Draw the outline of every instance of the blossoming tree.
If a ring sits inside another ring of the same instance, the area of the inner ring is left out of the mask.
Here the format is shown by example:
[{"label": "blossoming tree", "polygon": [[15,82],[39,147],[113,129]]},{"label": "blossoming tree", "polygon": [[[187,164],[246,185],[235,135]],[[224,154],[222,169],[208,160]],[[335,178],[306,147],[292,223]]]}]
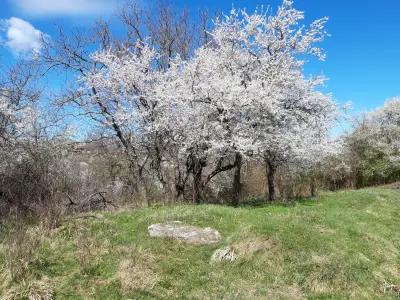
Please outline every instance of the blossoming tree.
[{"label": "blossoming tree", "polygon": [[[337,108],[329,96],[316,90],[325,80],[319,76],[306,78],[303,71],[304,61],[302,57],[309,55],[324,59],[323,51],[315,45],[325,37],[324,25],[327,19],[316,20],[308,28],[300,25],[304,13],[294,9],[292,1],[285,0],[276,13],[272,14],[268,11],[257,11],[250,15],[244,10],[232,10],[230,15],[216,20],[213,30],[209,33],[210,41],[196,50],[191,59],[181,60],[179,56],[169,58],[168,68],[157,68],[157,60],[164,55],[141,40],[136,46],[121,50],[111,49],[94,54],[93,59],[105,67],[96,69],[84,78],[87,88],[95,91],[87,102],[87,107],[95,107],[104,124],[112,128],[117,127],[134,141],[132,153],[139,149],[151,149],[159,158],[158,162],[169,161],[162,150],[172,146],[178,158],[177,164],[185,164],[193,179],[193,200],[196,204],[200,201],[202,188],[217,174],[235,168],[235,204],[240,192],[240,168],[243,157],[252,157],[264,162],[266,166],[269,200],[275,199],[275,187],[274,178],[276,170],[279,166],[290,162],[311,161],[305,153],[312,148],[312,154],[320,156],[332,146],[328,141],[330,128]],[[207,166],[208,174],[203,173]]]}]

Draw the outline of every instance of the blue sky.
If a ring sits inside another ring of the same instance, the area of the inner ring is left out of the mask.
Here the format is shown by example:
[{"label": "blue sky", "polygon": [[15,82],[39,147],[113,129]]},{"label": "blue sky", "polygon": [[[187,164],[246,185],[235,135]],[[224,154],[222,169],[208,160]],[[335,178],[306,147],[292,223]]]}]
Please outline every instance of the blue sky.
[{"label": "blue sky", "polygon": [[[382,105],[385,100],[400,94],[400,0],[295,0],[295,6],[299,9],[305,11],[307,24],[318,17],[329,16],[327,29],[331,36],[322,45],[327,53],[327,60],[323,62],[310,62],[306,67],[306,73],[312,73],[323,74],[329,78],[324,89],[332,94],[339,103],[353,102],[354,112],[366,111]],[[10,26],[10,17],[15,17],[28,22],[36,29],[51,36],[55,34],[55,25],[61,25],[67,28],[77,27],[87,27],[99,16],[106,18],[110,17],[119,0],[0,0],[0,16],[2,30],[0,34],[2,42],[7,43],[7,34],[5,27]],[[211,11],[229,11],[233,4],[236,8],[246,8],[250,11],[260,5],[276,7],[282,1],[274,0],[204,0],[200,1],[190,0],[171,1],[178,9],[186,6],[194,12],[201,8],[207,8]],[[12,61],[14,55],[9,47],[5,46],[0,52],[3,61]],[[23,39],[22,44],[17,42],[13,45],[24,47],[24,42],[30,42]],[[145,5],[150,1],[140,0]],[[36,32],[31,30],[30,35]],[[27,24],[18,24],[22,26]]]}]

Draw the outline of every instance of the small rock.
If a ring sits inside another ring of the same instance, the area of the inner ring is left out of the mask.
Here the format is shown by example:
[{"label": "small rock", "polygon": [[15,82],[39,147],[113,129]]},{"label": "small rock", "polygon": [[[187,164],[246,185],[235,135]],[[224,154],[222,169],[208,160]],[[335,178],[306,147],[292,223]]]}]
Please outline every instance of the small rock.
[{"label": "small rock", "polygon": [[224,247],[226,248],[218,249],[212,254],[211,261],[213,262],[217,262],[226,261],[231,262],[235,260],[236,258],[233,248],[229,247]]},{"label": "small rock", "polygon": [[261,251],[265,251],[274,249],[278,245],[275,241],[269,238],[265,237],[255,237],[242,240],[236,242],[230,246],[224,248],[218,249],[214,252],[211,258],[211,262],[216,262],[225,261],[232,262],[237,259],[247,259],[256,253]]},{"label": "small rock", "polygon": [[151,237],[161,237],[170,238],[183,241],[194,244],[214,244],[220,241],[221,237],[218,231],[214,229],[210,228],[202,228],[194,226],[183,225],[180,221],[170,223],[164,224],[154,224],[149,226],[148,230]]}]

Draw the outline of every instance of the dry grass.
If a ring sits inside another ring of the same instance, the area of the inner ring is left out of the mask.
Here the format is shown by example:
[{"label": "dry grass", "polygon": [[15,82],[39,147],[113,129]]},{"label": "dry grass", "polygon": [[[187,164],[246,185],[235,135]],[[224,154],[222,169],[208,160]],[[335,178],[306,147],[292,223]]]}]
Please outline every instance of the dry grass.
[{"label": "dry grass", "polygon": [[400,285],[393,284],[385,282],[382,289],[385,294],[388,294],[393,295],[397,300],[400,296]]},{"label": "dry grass", "polygon": [[150,268],[147,262],[143,262],[137,261],[130,259],[123,259],[120,264],[117,275],[122,287],[125,292],[144,291],[149,291],[154,287],[158,280],[157,274]]},{"label": "dry grass", "polygon": [[38,254],[38,250],[41,246],[46,234],[46,229],[40,226],[35,227],[25,227],[19,228],[8,233],[3,243],[1,244],[0,253],[4,260],[3,266],[1,270],[1,286],[6,286],[14,282],[17,283],[32,280],[32,265],[41,265],[41,260]]},{"label": "dry grass", "polygon": [[311,254],[311,260],[313,264],[318,265],[324,265],[328,263],[329,263],[330,259],[328,256],[324,255]]},{"label": "dry grass", "polygon": [[53,300],[53,291],[49,282],[48,278],[44,278],[41,280],[37,280],[19,285],[8,290],[7,293],[0,298],[2,300],[19,300],[23,299],[32,300]]},{"label": "dry grass", "polygon": [[40,267],[43,263],[42,259],[39,255],[39,249],[41,248],[46,236],[49,232],[46,226],[41,225],[32,227],[23,226],[9,232],[1,245],[0,254],[4,260],[0,275],[0,287],[7,291],[0,299],[3,300],[25,299],[32,300],[48,300],[53,299],[53,290],[47,277],[40,278],[34,271],[35,267]]},{"label": "dry grass", "polygon": [[[43,244],[39,245],[32,258],[23,281],[13,282],[6,286],[0,286],[0,290],[16,298],[20,295],[28,295],[28,284],[34,285],[42,278],[50,278],[54,297],[62,299],[239,299],[391,299],[398,296],[399,275],[400,237],[398,229],[400,192],[396,190],[375,188],[369,189],[325,194],[319,198],[286,205],[281,203],[262,206],[245,206],[238,208],[212,205],[159,207],[140,210],[104,213],[102,218],[72,220],[51,234],[46,233]],[[215,228],[222,234],[220,245],[190,245],[165,239],[154,239],[149,236],[147,229],[150,224],[178,219],[195,226]],[[216,249],[226,247],[233,248],[238,259],[232,262],[209,264],[210,258]],[[4,248],[10,247],[8,257],[12,255],[12,247],[30,242],[7,245],[13,241],[10,237],[7,242],[0,241],[0,265],[5,266]],[[85,264],[96,268],[91,272],[82,272],[80,267]],[[367,212],[376,211],[378,218]],[[9,274],[6,267],[2,272]]]},{"label": "dry grass", "polygon": [[274,240],[270,238],[266,237],[255,237],[251,238],[247,238],[243,240],[237,242],[232,245],[232,247],[239,257],[245,258],[249,258],[253,255],[259,252],[266,251],[270,250],[278,246],[278,243]]},{"label": "dry grass", "polygon": [[318,233],[330,235],[331,234],[335,234],[335,230],[332,229],[322,225],[316,225],[316,229],[320,232]]},{"label": "dry grass", "polygon": [[252,258],[255,254],[263,252],[271,251],[275,251],[278,245],[276,241],[271,238],[263,236],[256,236],[249,238],[242,238],[235,242],[230,246],[218,249],[214,252],[211,258],[211,262],[216,262],[227,261],[232,262],[237,259],[248,260]]},{"label": "dry grass", "polygon": [[263,299],[278,300],[300,300],[305,299],[304,295],[301,289],[298,285],[293,285],[289,286],[283,285],[282,286],[278,286],[270,288],[267,293],[266,297]]},{"label": "dry grass", "polygon": [[102,263],[104,255],[107,255],[109,252],[109,240],[100,240],[95,236],[91,236],[90,232],[82,228],[75,237],[74,242],[76,248],[75,253],[75,258],[81,267],[81,271],[85,274],[90,274],[94,270]]},{"label": "dry grass", "polygon": [[355,290],[359,292],[360,286],[352,281],[349,274],[344,269],[344,263],[346,262],[341,261],[334,257],[330,257],[322,255],[312,255],[310,261],[305,264],[312,270],[306,280],[305,285],[309,290],[315,293],[337,293],[344,289]]},{"label": "dry grass", "polygon": [[132,246],[125,246],[119,247],[115,250],[123,257],[120,261],[117,273],[117,277],[124,292],[149,291],[156,285],[159,280],[158,276],[155,270],[156,262],[156,257],[150,252],[142,248],[131,245]]}]

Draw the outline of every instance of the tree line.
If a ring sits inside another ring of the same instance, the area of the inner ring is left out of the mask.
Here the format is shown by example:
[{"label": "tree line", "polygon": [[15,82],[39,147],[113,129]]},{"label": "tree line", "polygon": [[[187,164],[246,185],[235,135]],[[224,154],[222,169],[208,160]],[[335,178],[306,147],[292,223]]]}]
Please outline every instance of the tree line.
[{"label": "tree line", "polygon": [[[65,200],[72,205],[97,193],[103,182],[121,181],[128,194],[136,197],[156,189],[161,195],[178,201],[190,200],[197,205],[208,200],[209,191],[229,186],[231,204],[238,205],[242,196],[243,165],[251,163],[264,167],[265,198],[272,202],[285,194],[277,188],[277,175],[284,174],[288,186],[297,180],[306,185],[310,195],[315,195],[318,188],[358,187],[394,181],[399,177],[398,153],[400,104],[399,98],[388,101],[384,107],[354,120],[353,130],[339,137],[332,137],[332,130],[342,118],[342,108],[322,88],[325,78],[319,75],[305,75],[304,66],[309,59],[324,60],[326,55],[320,45],[326,36],[326,17],[305,25],[303,12],[296,10],[292,0],[286,0],[276,9],[259,9],[252,13],[242,9],[232,9],[228,14],[218,14],[211,18],[204,10],[195,17],[187,10],[179,12],[161,1],[149,12],[133,2],[127,3],[117,14],[122,30],[113,33],[113,27],[103,20],[97,21],[92,30],[77,30],[70,32],[61,27],[57,36],[43,36],[41,49],[28,57],[24,56],[11,68],[2,70],[0,86],[1,201],[3,213],[12,211],[42,211],[54,215],[61,214],[59,203]],[[96,146],[103,168],[91,169],[98,186],[77,174],[77,147],[90,142]],[[61,93],[45,94],[44,78],[65,78]],[[71,127],[72,123],[89,128],[90,134],[78,140]]]}]

